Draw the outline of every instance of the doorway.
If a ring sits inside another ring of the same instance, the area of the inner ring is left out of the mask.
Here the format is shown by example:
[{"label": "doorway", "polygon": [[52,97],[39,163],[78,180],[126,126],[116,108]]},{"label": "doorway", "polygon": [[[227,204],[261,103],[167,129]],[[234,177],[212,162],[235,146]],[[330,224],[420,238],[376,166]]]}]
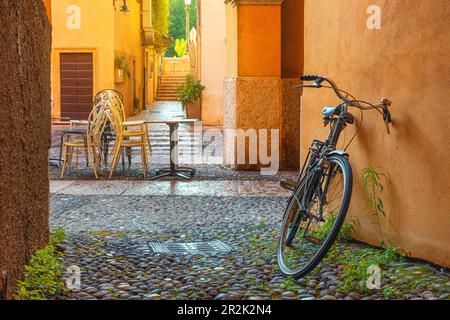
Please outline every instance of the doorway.
[{"label": "doorway", "polygon": [[93,92],[93,53],[60,53],[60,69],[61,117],[73,120],[87,120],[87,119],[92,108]]}]

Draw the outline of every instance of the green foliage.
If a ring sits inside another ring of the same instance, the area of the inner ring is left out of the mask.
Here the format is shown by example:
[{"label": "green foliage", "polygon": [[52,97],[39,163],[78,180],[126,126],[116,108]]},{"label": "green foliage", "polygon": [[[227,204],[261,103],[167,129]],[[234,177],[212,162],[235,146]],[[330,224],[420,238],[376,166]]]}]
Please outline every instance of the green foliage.
[{"label": "green foliage", "polygon": [[[326,218],[325,223],[324,223],[314,230],[311,234],[319,239],[323,241],[327,238],[332,229],[336,219],[336,213],[330,213]],[[348,240],[352,239],[352,235],[354,232],[354,225],[355,223],[353,219],[352,219],[342,225],[340,232],[338,236],[338,240],[348,241]]]},{"label": "green foliage", "polygon": [[263,218],[259,218],[258,221],[257,226],[256,224],[256,229],[262,231],[266,228],[266,223],[264,219]]},{"label": "green foliage", "polygon": [[201,96],[201,94],[204,88],[204,86],[202,86],[201,82],[196,80],[195,79],[192,75],[188,75],[185,84],[178,88],[177,91],[178,97],[178,101],[179,101],[184,105],[189,102],[194,102],[198,100]]},{"label": "green foliage", "polygon": [[[170,7],[169,28],[169,35],[174,39],[186,39],[186,16],[185,5],[184,0],[169,0]],[[190,29],[193,27],[197,28],[197,0],[192,0],[190,14]],[[176,55],[175,48],[175,43],[172,43],[169,47],[166,53],[166,57],[172,57]]]},{"label": "green foliage", "polygon": [[187,53],[187,44],[185,39],[176,39],[175,42],[174,49],[177,55],[177,57],[184,57]]},{"label": "green foliage", "polygon": [[169,0],[152,0],[152,20],[155,37],[154,39],[155,43],[154,48],[156,52],[162,54],[166,49],[163,39],[168,36],[169,30]]},{"label": "green foliage", "polygon": [[54,245],[63,242],[66,238],[66,234],[64,229],[60,227],[56,228],[52,231],[52,232],[49,243],[50,245]]},{"label": "green foliage", "polygon": [[63,266],[60,260],[61,254],[55,249],[55,245],[63,241],[66,237],[64,230],[60,228],[54,230],[50,238],[49,244],[43,249],[36,251],[35,255],[31,257],[29,264],[25,266],[24,279],[16,283],[18,288],[15,297],[15,298],[21,300],[45,300],[65,290],[65,285],[62,279]]},{"label": "green foliage", "polygon": [[287,277],[283,282],[284,287],[286,291],[296,292],[300,287],[298,283],[297,283],[293,277]]},{"label": "green foliage", "polygon": [[379,232],[381,240],[381,245],[384,246],[386,245],[385,239],[385,235],[382,230],[380,221],[382,217],[386,218],[386,213],[384,208],[384,204],[381,198],[381,195],[385,189],[381,181],[387,177],[381,172],[382,168],[374,168],[370,167],[363,169],[361,178],[363,186],[364,186],[368,193],[368,203],[366,209],[367,213],[372,217],[373,221],[372,223],[378,227]]},{"label": "green foliage", "polygon": [[334,248],[334,252],[332,255],[337,263],[343,266],[342,274],[343,278],[343,281],[339,288],[339,291],[346,293],[354,291],[365,293],[370,292],[366,284],[368,276],[367,271],[370,265],[376,265],[380,267],[382,279],[386,272],[385,269],[394,262],[398,262],[403,260],[403,256],[397,248],[391,246],[386,249],[366,248],[361,248],[356,250],[352,250],[344,248]]},{"label": "green foliage", "polygon": [[152,21],[154,30],[163,35],[167,36],[169,32],[169,0],[152,0]]},{"label": "green foliage", "polygon": [[349,221],[344,222],[343,227],[342,225],[338,239],[339,240],[345,241],[349,241],[352,239],[355,232],[355,228],[356,222],[353,218],[351,218],[347,220]]},{"label": "green foliage", "polygon": [[128,62],[125,56],[120,56],[115,59],[115,67],[118,69],[123,69],[128,77],[130,77],[131,74],[130,74]]}]

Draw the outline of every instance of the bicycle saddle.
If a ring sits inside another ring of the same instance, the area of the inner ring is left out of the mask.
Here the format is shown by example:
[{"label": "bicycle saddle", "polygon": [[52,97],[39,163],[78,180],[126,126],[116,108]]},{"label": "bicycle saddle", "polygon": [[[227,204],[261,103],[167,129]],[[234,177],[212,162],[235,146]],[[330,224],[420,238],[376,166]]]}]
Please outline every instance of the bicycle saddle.
[{"label": "bicycle saddle", "polygon": [[325,107],[322,112],[323,115],[326,116],[332,116],[336,113],[336,109],[340,106],[335,106],[333,107]]}]

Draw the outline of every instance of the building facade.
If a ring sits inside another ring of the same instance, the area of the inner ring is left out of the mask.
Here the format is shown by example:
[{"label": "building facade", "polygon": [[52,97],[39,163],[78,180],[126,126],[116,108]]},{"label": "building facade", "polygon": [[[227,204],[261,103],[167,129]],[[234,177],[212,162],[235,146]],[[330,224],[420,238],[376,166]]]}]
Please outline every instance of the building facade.
[{"label": "building facade", "polygon": [[[368,195],[361,182],[362,169],[369,167],[381,167],[387,177],[383,197],[387,218],[381,220],[386,242],[408,251],[410,255],[450,267],[450,199],[448,195],[450,176],[444,166],[450,153],[449,102],[449,71],[450,34],[447,29],[450,13],[446,0],[427,1],[399,0],[283,0],[230,0],[226,6],[227,32],[227,56],[224,61],[227,69],[224,92],[224,127],[234,129],[279,129],[281,168],[289,168],[299,164],[305,158],[312,139],[325,139],[327,132],[322,123],[321,106],[338,104],[334,95],[325,89],[319,90],[306,89],[302,92],[292,91],[291,85],[300,74],[323,74],[335,80],[339,86],[364,100],[376,102],[383,96],[393,101],[392,110],[394,121],[391,135],[387,135],[383,122],[375,112],[365,112],[363,126],[349,150],[354,174],[354,184],[352,202],[349,213],[357,222],[357,239],[379,246],[381,238],[370,215],[366,211]],[[236,144],[227,145],[227,154],[238,169],[248,167],[236,164],[234,151]],[[301,104],[297,99],[301,93]]]},{"label": "building facade", "polygon": [[160,58],[154,49],[154,36],[152,28],[151,0],[127,2],[128,11],[121,8],[122,2],[116,1],[114,7],[110,0],[91,1],[87,0],[60,0],[51,2],[51,10],[53,30],[52,57],[52,97],[53,101],[52,116],[75,119],[86,119],[91,109],[92,98],[98,91],[109,88],[115,89],[123,93],[126,111],[128,115],[139,112],[154,100],[160,63]]}]

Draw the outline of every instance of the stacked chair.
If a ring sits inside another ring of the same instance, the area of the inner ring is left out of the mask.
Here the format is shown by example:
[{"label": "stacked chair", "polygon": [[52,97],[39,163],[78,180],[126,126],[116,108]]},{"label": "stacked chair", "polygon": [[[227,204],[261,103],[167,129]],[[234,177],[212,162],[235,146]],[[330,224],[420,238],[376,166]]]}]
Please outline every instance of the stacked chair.
[{"label": "stacked chair", "polygon": [[89,162],[92,166],[96,180],[102,172],[102,164],[106,169],[107,163],[103,151],[102,137],[108,125],[110,126],[113,132],[115,139],[111,154],[112,156],[111,169],[109,177],[112,178],[118,164],[121,155],[127,150],[134,148],[140,148],[142,163],[143,174],[146,178],[148,169],[147,146],[151,155],[152,151],[149,139],[147,127],[144,121],[126,121],[123,97],[121,93],[113,89],[109,89],[99,92],[94,98],[93,109],[89,116],[86,133],[86,139],[70,139],[64,143],[62,147],[64,156],[64,160],[61,175],[62,179],[67,168],[67,172],[72,164],[72,157],[76,149],[78,158],[78,148],[85,148]]},{"label": "stacked chair", "polygon": [[125,152],[125,149],[140,147],[143,173],[144,177],[146,177],[148,168],[147,147],[148,146],[150,154],[152,152],[149,140],[147,127],[144,121],[126,121],[124,106],[122,101],[118,95],[111,91],[106,93],[107,97],[106,104],[111,124],[116,137],[112,152],[112,159],[110,177],[112,177],[117,167],[121,154]]}]

